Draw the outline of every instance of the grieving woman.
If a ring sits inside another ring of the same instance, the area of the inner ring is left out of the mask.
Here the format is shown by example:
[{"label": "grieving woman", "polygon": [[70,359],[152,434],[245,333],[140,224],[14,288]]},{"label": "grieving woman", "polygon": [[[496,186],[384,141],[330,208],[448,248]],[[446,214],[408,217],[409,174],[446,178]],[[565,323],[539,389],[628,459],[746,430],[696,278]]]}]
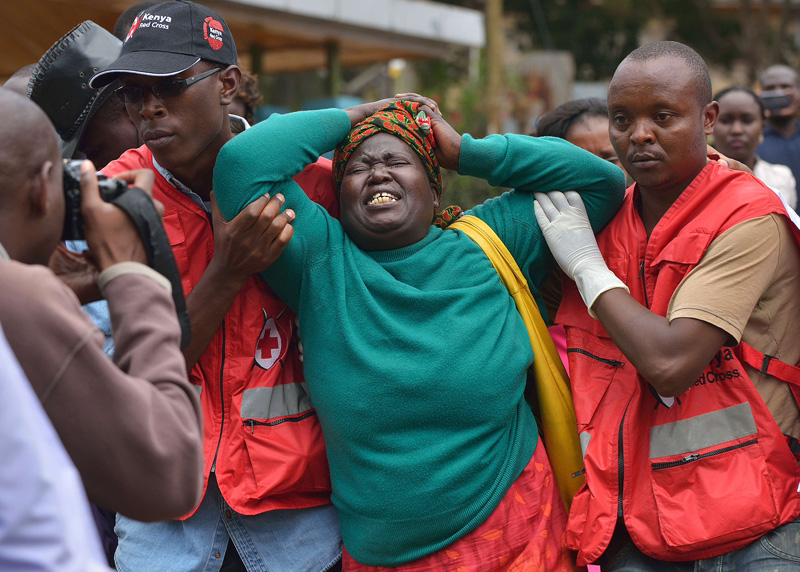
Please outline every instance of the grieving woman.
[{"label": "grieving woman", "polygon": [[[409,94],[406,100],[366,104],[345,110],[306,111],[273,117],[236,137],[221,150],[215,169],[214,183],[217,205],[228,220],[265,193],[285,196],[285,215],[294,218],[294,236],[279,259],[262,277],[298,315],[305,352],[304,375],[325,436],[333,489],[332,500],[338,509],[345,548],[343,570],[371,572],[382,566],[402,571],[467,570],[573,570],[574,564],[563,543],[566,514],[530,410],[523,397],[526,373],[533,359],[527,331],[511,297],[480,247],[460,231],[432,226],[443,197],[439,165],[514,189],[471,210],[506,243],[540,303],[538,288],[555,266],[535,219],[531,191],[579,190],[596,231],[607,223],[620,205],[625,187],[621,169],[561,140],[514,135],[494,135],[481,139],[458,135],[438,114],[435,101]],[[291,177],[334,148],[333,177],[340,196],[341,224],[307,198]]]}]

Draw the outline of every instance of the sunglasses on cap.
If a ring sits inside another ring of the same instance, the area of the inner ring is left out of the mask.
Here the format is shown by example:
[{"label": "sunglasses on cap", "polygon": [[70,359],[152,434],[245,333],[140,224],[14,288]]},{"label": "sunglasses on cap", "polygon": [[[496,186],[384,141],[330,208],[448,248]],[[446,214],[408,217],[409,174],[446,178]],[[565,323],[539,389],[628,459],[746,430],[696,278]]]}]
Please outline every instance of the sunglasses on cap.
[{"label": "sunglasses on cap", "polygon": [[116,94],[123,103],[127,105],[137,105],[141,103],[146,92],[151,92],[157,99],[162,100],[172,98],[178,96],[183,89],[208,77],[222,70],[224,68],[215,68],[186,79],[179,79],[169,80],[149,87],[127,86],[123,86],[115,90]]}]

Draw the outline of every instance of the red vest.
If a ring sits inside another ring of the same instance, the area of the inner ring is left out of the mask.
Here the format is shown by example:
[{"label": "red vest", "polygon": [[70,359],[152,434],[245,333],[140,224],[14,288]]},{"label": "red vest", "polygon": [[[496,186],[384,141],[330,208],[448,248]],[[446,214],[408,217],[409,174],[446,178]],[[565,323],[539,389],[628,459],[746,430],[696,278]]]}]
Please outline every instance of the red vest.
[{"label": "red vest", "polygon": [[[800,469],[774,419],[744,370],[741,347],[722,349],[688,391],[677,397],[671,409],[660,403],[652,389],[610,339],[600,322],[590,318],[573,282],[566,280],[558,322],[566,325],[571,377],[579,432],[584,452],[586,483],[574,498],[568,522],[567,544],[578,552],[579,565],[594,562],[605,552],[620,513],[635,545],[644,553],[659,560],[686,561],[716,556],[742,547],[800,515]],[[597,239],[609,268],[630,287],[632,297],[658,314],[666,317],[669,301],[680,281],[698,264],[712,241],[737,223],[772,213],[787,214],[778,196],[751,176],[710,163],[675,201],[648,238],[634,203],[635,185],[629,189],[621,210]],[[794,383],[800,381],[794,369]]]},{"label": "red vest", "polygon": [[[315,411],[310,401],[295,348],[294,315],[271,291],[261,278],[253,275],[235,299],[211,342],[188,375],[200,395],[204,422],[204,449],[206,484],[213,464],[221,492],[233,509],[242,514],[259,514],[270,510],[302,508],[330,504],[330,480],[323,437]],[[213,233],[209,214],[189,196],[175,188],[154,168],[150,151],[143,146],[127,153],[103,169],[104,174],[111,176],[123,171],[145,168],[155,172],[154,197],[165,205],[164,224],[181,274],[184,294],[188,297],[208,266],[214,251]],[[332,180],[330,160],[321,159],[294,178],[312,199],[329,209],[337,206]]]}]

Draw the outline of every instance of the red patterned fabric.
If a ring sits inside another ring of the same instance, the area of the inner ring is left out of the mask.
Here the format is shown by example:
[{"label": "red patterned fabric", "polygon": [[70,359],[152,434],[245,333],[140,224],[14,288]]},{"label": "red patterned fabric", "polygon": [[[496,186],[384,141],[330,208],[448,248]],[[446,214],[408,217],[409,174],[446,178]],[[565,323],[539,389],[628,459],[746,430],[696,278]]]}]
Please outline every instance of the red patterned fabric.
[{"label": "red patterned fabric", "polygon": [[441,211],[436,213],[433,220],[433,224],[438,227],[444,229],[457,220],[464,214],[460,207],[454,205],[445,208]]},{"label": "red patterned fabric", "polygon": [[355,561],[344,548],[342,572],[575,572],[574,555],[567,550],[564,543],[567,515],[557,488],[545,450],[540,439],[531,461],[516,480],[488,519],[472,532],[433,554],[397,567],[376,567],[363,565]]}]

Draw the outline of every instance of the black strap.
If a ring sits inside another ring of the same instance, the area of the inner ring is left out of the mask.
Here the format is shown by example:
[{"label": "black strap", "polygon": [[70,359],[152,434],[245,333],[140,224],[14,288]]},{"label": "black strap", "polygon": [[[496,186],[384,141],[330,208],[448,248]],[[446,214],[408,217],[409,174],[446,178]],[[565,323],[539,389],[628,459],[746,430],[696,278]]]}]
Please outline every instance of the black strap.
[{"label": "black strap", "polygon": [[150,197],[141,189],[134,187],[129,187],[126,191],[111,202],[127,213],[137,227],[145,249],[149,266],[164,276],[170,281],[172,289],[172,296],[181,330],[181,349],[185,348],[188,344],[191,337],[189,316],[186,307],[180,274],[169,242],[160,217]]},{"label": "black strap", "polygon": [[772,359],[776,359],[775,357],[770,355],[764,354],[764,358],[760,369],[760,373],[765,374],[769,373],[768,372],[770,362]]}]

